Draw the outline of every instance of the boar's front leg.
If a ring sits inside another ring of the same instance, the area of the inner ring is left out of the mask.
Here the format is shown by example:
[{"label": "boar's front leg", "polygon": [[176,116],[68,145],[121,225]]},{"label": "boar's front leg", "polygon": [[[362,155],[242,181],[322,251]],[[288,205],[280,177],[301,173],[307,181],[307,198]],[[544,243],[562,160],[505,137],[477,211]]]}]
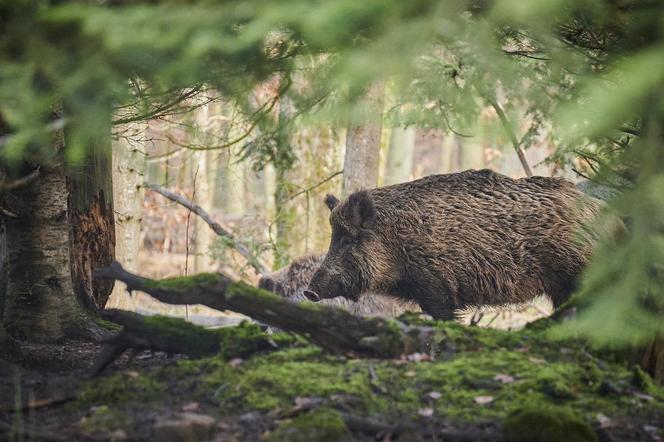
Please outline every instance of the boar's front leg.
[{"label": "boar's front leg", "polygon": [[423,311],[425,313],[438,320],[456,320],[455,307],[449,301],[450,298],[444,294],[438,293],[414,293],[413,296]]},{"label": "boar's front leg", "polygon": [[[403,280],[396,286],[396,292],[401,299],[410,300],[417,302],[423,312],[439,320],[456,320],[455,312],[458,308],[454,300],[455,300],[453,288],[445,281],[438,278],[436,283],[422,285],[413,283],[413,280],[425,280],[427,276],[415,275],[409,280]],[[431,288],[437,286],[437,288]]]}]

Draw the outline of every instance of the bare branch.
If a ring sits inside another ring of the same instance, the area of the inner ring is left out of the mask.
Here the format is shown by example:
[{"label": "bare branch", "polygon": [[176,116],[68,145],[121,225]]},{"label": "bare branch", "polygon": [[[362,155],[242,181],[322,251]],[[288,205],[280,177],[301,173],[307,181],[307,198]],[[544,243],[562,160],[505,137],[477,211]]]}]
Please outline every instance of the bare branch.
[{"label": "bare branch", "polygon": [[506,133],[510,139],[521,163],[527,177],[532,177],[533,175],[529,165],[528,164],[513,127],[502,108],[495,99],[487,98],[487,100],[496,112]]},{"label": "bare branch", "polygon": [[171,200],[185,207],[197,215],[208,224],[211,229],[219,236],[227,238],[231,240],[235,249],[239,252],[256,271],[259,274],[267,274],[268,268],[266,264],[260,261],[257,257],[253,256],[248,246],[238,241],[235,236],[229,228],[216,221],[203,209],[198,205],[181,195],[173,192],[157,184],[145,183],[144,187],[154,191]]},{"label": "bare branch", "polygon": [[342,174],[343,174],[343,169],[341,170],[336,172],[327,177],[323,180],[290,196],[291,200],[297,197],[302,194],[307,193],[324,184],[328,182],[338,176]]},{"label": "bare branch", "polygon": [[40,174],[40,169],[38,168],[33,171],[27,175],[18,179],[8,182],[0,183],[0,192],[6,192],[14,190],[25,186],[36,180]]}]

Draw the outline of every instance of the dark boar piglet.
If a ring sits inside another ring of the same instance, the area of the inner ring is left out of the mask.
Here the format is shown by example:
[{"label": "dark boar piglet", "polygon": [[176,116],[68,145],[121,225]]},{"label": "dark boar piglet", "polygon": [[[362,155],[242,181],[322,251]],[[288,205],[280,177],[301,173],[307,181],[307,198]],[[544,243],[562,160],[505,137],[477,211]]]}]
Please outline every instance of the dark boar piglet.
[{"label": "dark boar piglet", "polygon": [[[295,302],[309,300],[305,293],[312,277],[318,269],[325,258],[324,254],[304,256],[296,259],[286,267],[270,274],[261,276],[258,287],[274,292],[285,298]],[[418,311],[420,309],[413,303],[408,303],[382,295],[373,293],[367,293],[362,296],[359,303],[345,298],[323,299],[321,303],[342,308],[357,316],[369,316],[396,317],[408,310]]]},{"label": "dark boar piglet", "polygon": [[330,210],[332,234],[329,250],[319,269],[312,278],[309,289],[322,298],[344,297],[357,301],[364,292],[377,292],[417,302],[423,311],[438,319],[453,319],[457,310],[480,306],[496,306],[527,302],[545,293],[556,307],[568,299],[582,270],[588,261],[602,226],[608,231],[608,223],[587,226],[600,212],[601,202],[578,191],[573,184],[562,179],[539,177],[513,179],[489,170],[470,171],[430,176],[410,182],[353,193],[343,202],[328,194],[325,201]]}]

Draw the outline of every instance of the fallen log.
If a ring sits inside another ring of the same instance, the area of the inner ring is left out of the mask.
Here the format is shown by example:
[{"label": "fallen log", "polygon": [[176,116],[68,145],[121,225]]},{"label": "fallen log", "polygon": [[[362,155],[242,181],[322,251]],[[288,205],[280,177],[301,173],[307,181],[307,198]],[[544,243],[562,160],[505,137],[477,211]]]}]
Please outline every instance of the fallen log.
[{"label": "fallen log", "polygon": [[367,356],[379,358],[397,358],[405,354],[427,352],[434,332],[432,328],[408,326],[397,321],[380,318],[364,318],[353,315],[338,308],[306,302],[302,303],[293,303],[271,293],[240,282],[235,282],[219,274],[201,274],[188,277],[153,280],[136,275],[127,271],[115,261],[110,267],[95,270],[96,277],[119,280],[125,283],[129,291],[137,290],[147,293],[159,301],[174,305],[201,304],[220,311],[229,310],[246,315],[265,324],[302,335],[328,351],[353,356]]},{"label": "fallen log", "polygon": [[278,344],[254,324],[245,323],[232,328],[209,329],[187,322],[182,319],[160,316],[145,316],[132,312],[112,309],[99,312],[104,319],[124,326],[120,332],[107,340],[93,367],[93,375],[97,375],[124,353],[127,349],[160,351],[170,354],[184,354],[195,357],[218,355],[225,359],[237,357],[244,358],[256,352],[278,349]]}]

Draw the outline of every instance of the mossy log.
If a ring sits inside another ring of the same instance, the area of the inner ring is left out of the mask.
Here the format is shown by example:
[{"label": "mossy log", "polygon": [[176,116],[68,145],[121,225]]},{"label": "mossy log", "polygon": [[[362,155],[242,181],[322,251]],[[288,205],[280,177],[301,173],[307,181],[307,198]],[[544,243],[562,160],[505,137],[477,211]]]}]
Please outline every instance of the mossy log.
[{"label": "mossy log", "polygon": [[179,318],[159,316],[145,316],[132,312],[112,309],[100,312],[104,319],[122,325],[122,331],[106,341],[106,345],[98,357],[92,372],[98,374],[128,349],[161,351],[171,354],[184,354],[196,357],[217,355],[224,359],[230,359],[234,357],[246,357],[260,351],[278,349],[283,340],[272,339],[262,331],[259,326],[245,322],[236,327],[211,330],[189,323]]},{"label": "mossy log", "polygon": [[235,282],[219,274],[201,274],[189,277],[152,280],[127,272],[119,263],[114,263],[109,267],[96,270],[97,277],[115,279],[125,283],[129,291],[137,290],[145,292],[161,302],[178,305],[189,304],[201,304],[220,311],[229,310],[243,314],[274,327],[303,335],[327,350],[335,353],[382,358],[393,358],[416,352],[426,352],[434,331],[431,327],[407,326],[397,321],[378,318],[360,318],[337,308],[309,303],[293,303],[273,294],[240,282]]}]

